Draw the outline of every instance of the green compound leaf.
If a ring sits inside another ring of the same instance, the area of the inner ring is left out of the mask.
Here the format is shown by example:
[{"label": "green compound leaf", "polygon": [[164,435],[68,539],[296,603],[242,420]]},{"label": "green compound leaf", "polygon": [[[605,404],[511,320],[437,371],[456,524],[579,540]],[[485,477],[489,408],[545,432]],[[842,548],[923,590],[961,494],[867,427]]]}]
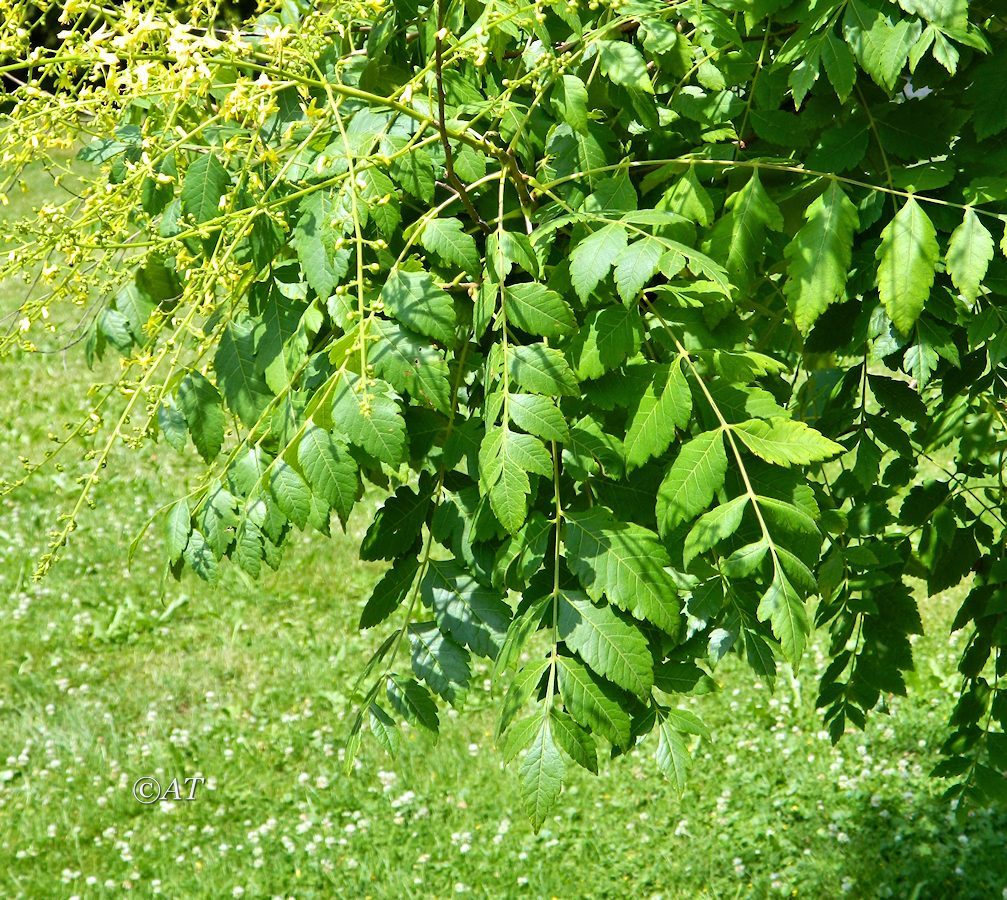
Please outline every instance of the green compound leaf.
[{"label": "green compound leaf", "polygon": [[624,748],[629,744],[631,732],[631,721],[616,687],[593,672],[576,658],[562,656],[558,659],[560,692],[566,709],[575,721],[603,737],[616,747]]},{"label": "green compound leaf", "polygon": [[618,292],[624,303],[628,305],[635,301],[645,286],[653,279],[659,268],[665,249],[660,240],[646,236],[627,245],[615,259],[615,269],[614,276]]},{"label": "green compound leaf", "polygon": [[576,395],[579,391],[577,379],[567,360],[560,351],[542,344],[531,344],[508,348],[506,361],[511,379],[520,387],[533,393],[552,396]]},{"label": "green compound leaf", "polygon": [[192,217],[198,223],[202,223],[221,215],[220,202],[230,182],[230,174],[214,153],[208,152],[199,156],[189,167],[184,178],[180,196],[183,211]]},{"label": "green compound leaf", "polygon": [[190,535],[183,556],[185,561],[198,577],[211,584],[215,584],[219,578],[219,567],[217,559],[202,533],[198,530],[193,530]]},{"label": "green compound leaf", "polygon": [[653,94],[653,86],[647,71],[646,63],[640,51],[630,43],[619,41],[602,40],[597,42],[602,73],[616,84],[628,88]]},{"label": "green compound leaf", "polygon": [[273,464],[270,473],[270,490],[279,508],[298,528],[303,528],[307,523],[311,507],[311,492],[304,480],[293,468],[281,459],[276,459]]},{"label": "green compound leaf", "polygon": [[781,568],[777,568],[770,586],[760,600],[757,612],[760,620],[770,622],[775,634],[780,641],[785,658],[794,665],[798,664],[803,653],[811,627],[806,608],[803,601]]},{"label": "green compound leaf", "polygon": [[638,619],[649,621],[673,637],[678,637],[681,625],[677,586],[668,571],[670,560],[663,546],[653,532],[639,525],[619,521],[611,511],[598,506],[582,512],[572,512],[567,515],[563,535],[568,564],[592,599],[599,600],[604,596],[614,605],[628,612]]},{"label": "green compound leaf", "polygon": [[656,753],[656,761],[659,768],[671,782],[680,794],[684,793],[687,786],[688,774],[692,761],[685,738],[673,725],[669,719],[663,718],[658,721],[658,745]]},{"label": "green compound leaf", "polygon": [[750,498],[745,494],[707,512],[696,521],[686,538],[683,550],[684,564],[688,567],[695,557],[709,550],[735,533],[740,526]]},{"label": "green compound leaf", "polygon": [[795,321],[802,334],[806,334],[829,305],[843,299],[852,256],[853,238],[859,223],[856,208],[836,182],[832,183],[808,208],[805,214],[806,223],[786,248],[785,253],[788,263],[788,278],[783,289]]},{"label": "green compound leaf", "polygon": [[539,439],[531,435],[512,431],[506,427],[488,428],[479,451],[480,484],[489,498],[494,514],[509,533],[516,534],[525,522],[531,485],[529,473],[550,477],[552,473],[552,460],[549,452]]},{"label": "green compound leaf", "polygon": [[378,703],[372,703],[369,708],[369,717],[368,721],[370,730],[380,745],[393,757],[397,756],[400,744],[399,733],[394,721]]},{"label": "green compound leaf", "polygon": [[753,453],[768,462],[781,466],[804,465],[823,461],[843,452],[844,448],[819,433],[802,422],[777,417],[769,420],[752,420],[732,426],[732,430]]},{"label": "green compound leaf", "polygon": [[439,626],[458,642],[480,656],[496,659],[507,635],[511,620],[511,611],[498,592],[482,585],[456,561],[430,560],[421,585],[421,595],[425,604],[433,610]]},{"label": "green compound leaf", "polygon": [[356,464],[345,447],[328,432],[312,424],[305,431],[298,446],[298,463],[313,493],[320,498],[345,521],[353,508],[359,488]]},{"label": "green compound leaf", "polygon": [[646,638],[638,628],[621,617],[607,605],[597,606],[579,592],[561,591],[558,601],[558,629],[560,638],[596,672],[619,686],[644,699],[648,696],[653,683],[653,661]]},{"label": "green compound leaf", "polygon": [[428,250],[436,254],[447,263],[454,264],[474,273],[479,265],[479,254],[475,240],[471,235],[465,232],[462,222],[456,218],[437,218],[428,221],[423,228],[420,239],[423,246]]},{"label": "green compound leaf", "polygon": [[219,385],[230,409],[234,411],[245,425],[251,427],[256,424],[272,398],[272,394],[258,367],[254,324],[250,322],[231,322],[222,334],[214,360],[214,367]]},{"label": "green compound leaf", "polygon": [[580,329],[570,342],[567,352],[577,377],[582,380],[597,378],[620,365],[640,348],[644,335],[644,323],[638,311],[634,308],[615,306],[589,313]]},{"label": "green compound leaf", "polygon": [[627,244],[627,231],[622,225],[611,223],[598,229],[579,242],[573,250],[570,259],[570,271],[573,287],[581,300],[585,301],[608,273]]},{"label": "green compound leaf", "polygon": [[166,545],[169,561],[173,563],[181,557],[187,545],[191,531],[190,510],[187,501],[183,498],[172,507],[167,520],[166,537]]},{"label": "green compound leaf", "polygon": [[453,300],[449,294],[435,284],[428,272],[394,269],[381,291],[381,299],[387,311],[409,329],[433,338],[447,346],[455,346],[457,318]]},{"label": "green compound leaf", "polygon": [[198,452],[205,462],[211,462],[219,453],[223,443],[226,422],[220,394],[210,381],[200,373],[193,371],[184,378],[179,387],[178,396],[178,404]]},{"label": "green compound leaf", "polygon": [[971,207],[966,210],[962,223],[952,233],[946,258],[947,268],[953,282],[965,299],[971,303],[975,301],[995,251],[993,237]]},{"label": "green compound leaf", "polygon": [[564,442],[569,440],[569,428],[561,412],[552,399],[544,396],[532,394],[510,394],[507,401],[510,416],[517,425],[525,431],[549,441],[557,441]]},{"label": "green compound leaf", "polygon": [[653,379],[646,383],[638,400],[630,412],[625,442],[627,468],[632,469],[645,463],[648,459],[662,455],[668,448],[673,440],[677,429],[684,429],[690,420],[692,411],[692,395],[680,364],[676,364],[653,366]]},{"label": "green compound leaf", "polygon": [[468,652],[443,634],[435,622],[413,623],[408,628],[411,651],[412,668],[417,677],[426,682],[429,687],[450,703],[455,703],[465,691],[471,675]]},{"label": "green compound leaf", "polygon": [[346,436],[347,440],[388,465],[397,466],[403,461],[407,442],[405,422],[397,402],[391,395],[389,386],[384,382],[373,379],[364,380],[352,373],[345,373],[334,391],[332,405],[332,418],[337,431]]},{"label": "green compound leaf", "polygon": [[558,337],[572,332],[576,327],[576,321],[571,308],[557,292],[551,290],[540,284],[532,282],[508,286],[503,289],[504,312],[508,322],[531,334],[549,337]]},{"label": "green compound leaf", "polygon": [[699,435],[683,446],[660,486],[657,499],[657,517],[661,534],[670,534],[680,523],[691,519],[708,506],[724,482],[727,469],[727,460],[721,430],[714,430]]},{"label": "green compound leaf", "polygon": [[520,775],[522,783],[522,796],[526,812],[536,833],[555,809],[562,789],[565,772],[565,764],[552,732],[552,719],[545,714],[539,721],[537,729],[520,764]]},{"label": "green compound leaf", "polygon": [[345,202],[338,191],[316,191],[305,198],[298,204],[298,219],[290,242],[296,252],[307,282],[320,298],[327,299],[347,273],[350,261],[350,248],[341,245],[343,236],[352,228],[351,212],[346,207]]},{"label": "green compound leaf", "polygon": [[359,625],[361,630],[373,627],[385,620],[404,602],[412,587],[419,569],[419,561],[415,554],[397,558],[375,587],[361,614]]},{"label": "green compound leaf", "polygon": [[594,774],[598,774],[597,747],[594,739],[589,731],[574,721],[568,714],[554,708],[550,713],[553,731],[556,742],[567,756],[577,764]]},{"label": "green compound leaf", "polygon": [[555,82],[551,96],[551,101],[562,120],[577,132],[583,133],[587,131],[588,123],[588,93],[583,81],[575,75],[565,74]]},{"label": "green compound leaf", "polygon": [[442,351],[425,339],[395,322],[384,319],[375,319],[370,323],[368,334],[370,338],[368,360],[379,377],[387,381],[400,393],[407,393],[413,398],[442,412],[449,412],[451,389],[448,366]]},{"label": "green compound leaf", "polygon": [[881,242],[877,252],[878,267],[877,284],[882,304],[898,330],[907,335],[918,319],[931,290],[935,276],[935,266],[939,257],[939,249],[934,228],[930,220],[914,197],[910,197],[881,233]]},{"label": "green compound leaf", "polygon": [[436,734],[439,730],[440,723],[436,704],[428,690],[415,679],[394,676],[387,679],[386,694],[391,705],[402,717]]}]

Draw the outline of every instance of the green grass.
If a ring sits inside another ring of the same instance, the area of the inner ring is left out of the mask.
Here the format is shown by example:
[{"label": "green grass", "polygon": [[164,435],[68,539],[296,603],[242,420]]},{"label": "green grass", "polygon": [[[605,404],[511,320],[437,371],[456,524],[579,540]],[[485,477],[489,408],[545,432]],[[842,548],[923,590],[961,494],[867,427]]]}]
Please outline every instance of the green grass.
[{"label": "green grass", "polygon": [[[118,453],[98,493],[99,511],[86,516],[61,561],[40,585],[29,578],[60,506],[72,498],[78,466],[41,477],[0,505],[0,895],[14,897],[103,897],[128,891],[177,897],[442,897],[460,893],[496,897],[754,897],[797,894],[812,897],[998,897],[1007,894],[1006,815],[974,809],[958,818],[940,797],[942,785],[928,778],[954,697],[957,643],[946,638],[956,596],[927,602],[910,695],[832,748],[812,704],[821,656],[813,652],[797,680],[782,677],[773,695],[729,659],[717,672],[722,691],[694,702],[714,730],[714,742],[699,748],[689,792],[681,799],[655,770],[652,741],[604,767],[600,777],[578,772],[566,792],[561,813],[534,836],[521,812],[515,771],[502,769],[491,738],[498,692],[479,675],[462,714],[447,713],[439,742],[408,729],[401,757],[394,762],[366,741],[355,770],[347,776],[339,751],[349,686],[379,636],[356,636],[355,621],[380,568],[356,562],[356,546],[374,507],[359,509],[346,535],[296,538],[281,573],[251,585],[230,569],[214,591],[189,576],[180,584],[164,580],[160,530],[150,532],[129,571],[125,569],[129,539],[191,471],[189,462],[159,444],[138,454]],[[49,433],[87,409],[79,346],[61,354],[0,360],[0,420],[6,440],[0,476],[16,475],[18,455],[39,456]],[[131,795],[132,782],[142,776],[208,778],[193,801],[142,806]],[[0,310],[16,306],[19,287],[0,285]]]}]

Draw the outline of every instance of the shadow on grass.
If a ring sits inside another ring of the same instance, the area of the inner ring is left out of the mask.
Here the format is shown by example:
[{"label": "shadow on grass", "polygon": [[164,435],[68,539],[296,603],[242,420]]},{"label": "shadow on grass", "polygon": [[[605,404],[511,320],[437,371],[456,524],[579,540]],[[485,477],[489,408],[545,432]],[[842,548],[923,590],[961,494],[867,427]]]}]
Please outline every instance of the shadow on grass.
[{"label": "shadow on grass", "polygon": [[907,790],[903,795],[881,801],[868,799],[847,824],[849,861],[857,879],[851,890],[851,896],[888,896],[906,898],[996,898],[1007,895],[1007,855],[1004,851],[1004,838],[1007,833],[1007,809],[968,805],[956,814],[949,801],[940,797],[941,782],[934,781],[934,794],[927,795]]}]

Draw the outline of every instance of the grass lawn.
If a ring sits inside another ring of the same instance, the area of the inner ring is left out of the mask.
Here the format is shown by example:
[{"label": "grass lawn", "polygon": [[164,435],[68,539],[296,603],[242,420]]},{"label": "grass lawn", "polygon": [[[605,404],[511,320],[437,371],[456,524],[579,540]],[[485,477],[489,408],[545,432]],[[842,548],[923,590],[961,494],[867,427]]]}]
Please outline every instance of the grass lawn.
[{"label": "grass lawn", "polygon": [[[381,567],[357,563],[355,549],[374,507],[358,509],[346,535],[299,537],[289,546],[283,571],[253,585],[230,568],[212,591],[193,577],[164,582],[161,529],[148,533],[130,570],[125,565],[127,544],[151,513],[185,481],[188,462],[161,444],[137,454],[119,453],[98,493],[99,511],[86,516],[61,561],[40,585],[30,579],[60,505],[72,499],[78,467],[48,473],[0,503],[0,896],[34,898],[162,894],[174,897],[442,897],[458,894],[494,897],[836,897],[1007,897],[1006,813],[974,810],[956,817],[929,776],[955,694],[958,642],[945,637],[958,594],[926,601],[911,693],[833,749],[813,706],[821,656],[812,651],[797,679],[781,678],[774,694],[728,659],[717,672],[721,692],[693,701],[715,733],[697,752],[690,789],[681,799],[656,770],[650,740],[594,777],[581,771],[566,791],[561,814],[533,836],[520,808],[516,771],[503,770],[491,737],[500,687],[476,677],[463,714],[447,713],[439,742],[408,729],[401,756],[394,761],[368,742],[348,775],[340,753],[348,688],[380,635],[356,636],[355,620]],[[81,345],[60,354],[0,359],[1,477],[16,476],[19,456],[43,454],[49,434],[87,409]],[[140,776],[206,779],[192,800],[140,805],[130,790]],[[22,287],[0,284],[0,312],[10,313]]]}]

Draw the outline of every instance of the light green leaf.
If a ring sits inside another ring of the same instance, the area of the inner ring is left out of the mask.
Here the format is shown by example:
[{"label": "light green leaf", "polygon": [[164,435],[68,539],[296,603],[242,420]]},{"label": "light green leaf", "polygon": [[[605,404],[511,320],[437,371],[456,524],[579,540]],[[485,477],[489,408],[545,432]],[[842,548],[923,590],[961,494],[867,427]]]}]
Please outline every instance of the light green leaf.
[{"label": "light green leaf", "polygon": [[414,673],[444,699],[453,704],[461,697],[468,685],[471,674],[468,653],[465,649],[446,637],[434,622],[409,624],[408,632],[411,648],[411,660]]},{"label": "light green leaf", "polygon": [[497,742],[505,765],[509,765],[521,752],[529,747],[539,731],[542,716],[537,710],[536,713],[517,720],[506,729],[499,729]]},{"label": "light green leaf", "polygon": [[562,540],[567,553],[567,563],[593,600],[599,600],[604,596],[614,605],[630,613],[637,619],[648,621],[672,636],[677,637],[681,627],[678,589],[667,569],[670,565],[668,554],[653,532],[637,524],[621,522],[608,510],[601,506],[595,506],[587,510],[566,513]]},{"label": "light green leaf", "polygon": [[631,721],[617,689],[604,679],[596,675],[575,657],[560,656],[558,660],[559,666],[559,685],[564,705],[574,720],[605,738],[616,747],[624,748],[629,745],[631,734]]},{"label": "light green leaf", "polygon": [[939,257],[939,249],[933,225],[914,197],[909,197],[902,208],[881,233],[881,242],[877,252],[878,263],[877,284],[882,304],[899,331],[907,335],[920,316],[934,280],[936,263]]},{"label": "light green leaf", "polygon": [[393,757],[397,755],[399,747],[399,732],[393,719],[377,703],[372,703],[369,708],[369,723],[370,731],[381,746]]},{"label": "light green leaf", "polygon": [[623,619],[607,605],[597,606],[581,592],[561,590],[558,599],[558,629],[560,638],[596,672],[621,687],[645,700],[653,684],[653,660],[646,638],[638,628]]},{"label": "light green leaf", "polygon": [[558,293],[534,282],[528,282],[503,287],[504,311],[508,321],[530,334],[552,337],[562,336],[575,330],[576,324],[572,309]]},{"label": "light green leaf", "polygon": [[805,465],[830,458],[844,451],[843,447],[800,421],[777,417],[769,420],[752,420],[732,426],[732,430],[753,453],[766,461],[780,466]]},{"label": "light green leaf", "polygon": [[359,484],[356,464],[346,448],[328,432],[314,425],[309,425],[302,436],[298,448],[298,462],[313,492],[338,513],[341,520],[346,521],[356,500]]},{"label": "light green leaf", "polygon": [[191,529],[190,518],[190,511],[187,501],[183,498],[172,507],[167,520],[166,545],[169,561],[174,564],[182,555],[188,542]]},{"label": "light green leaf", "polygon": [[442,351],[415,333],[390,320],[375,318],[370,322],[368,338],[373,338],[369,345],[367,358],[377,375],[388,382],[400,393],[408,393],[411,397],[445,413],[449,411],[451,391],[448,366]]},{"label": "light green leaf", "polygon": [[659,768],[669,779],[676,788],[679,794],[683,793],[687,785],[687,778],[692,760],[684,737],[674,728],[669,720],[665,718],[659,718],[658,727],[659,742],[656,754],[656,761]]},{"label": "light green leaf", "polygon": [[436,254],[447,263],[453,263],[474,274],[479,269],[479,255],[474,237],[465,232],[462,222],[456,218],[439,218],[426,221],[420,239],[422,247]]},{"label": "light green leaf", "polygon": [[759,269],[768,230],[781,231],[784,225],[782,214],[763,186],[757,169],[741,189],[729,197],[725,206],[726,214],[715,226],[710,239],[710,254],[723,263],[732,282],[743,286],[751,283]]},{"label": "light green leaf", "polygon": [[775,498],[758,494],[755,499],[765,516],[771,523],[791,532],[800,532],[815,538],[820,538],[820,530],[815,520],[807,510],[792,503]]},{"label": "light green leaf", "polygon": [[183,211],[199,223],[215,218],[221,214],[219,203],[230,183],[230,176],[226,169],[211,151],[201,155],[189,166],[183,181],[180,198]]},{"label": "light green leaf", "polygon": [[637,48],[628,42],[620,41],[598,40],[596,44],[598,48],[602,73],[614,83],[629,89],[653,93],[653,87],[643,56]]},{"label": "light green leaf", "polygon": [[257,364],[253,323],[246,321],[229,323],[222,334],[214,360],[214,367],[220,387],[230,409],[234,411],[245,425],[251,427],[256,424],[272,397]]},{"label": "light green leaf", "polygon": [[418,557],[414,553],[397,558],[375,586],[361,614],[358,627],[362,630],[373,627],[388,618],[404,601],[412,586],[419,568]]},{"label": "light green leaf", "polygon": [[194,529],[189,536],[188,542],[183,554],[184,560],[201,579],[213,584],[219,579],[219,568],[217,560],[212,550],[201,532]]},{"label": "light green leaf", "polygon": [[608,273],[614,263],[627,244],[627,233],[624,227],[616,223],[610,223],[600,228],[579,242],[570,254],[570,268],[571,282],[578,296],[584,302]]},{"label": "light green leaf", "polygon": [[499,230],[490,234],[486,240],[487,251],[486,260],[490,280],[502,282],[511,274],[514,265],[536,278],[540,273],[540,265],[529,237],[522,233]]},{"label": "light green leaf", "polygon": [[698,519],[686,538],[683,550],[683,563],[688,567],[696,556],[711,549],[719,543],[734,534],[742,522],[745,510],[749,501],[748,495],[744,494],[706,513]]},{"label": "light green leaf", "polygon": [[305,527],[311,507],[311,493],[306,483],[296,471],[281,459],[277,459],[273,464],[270,477],[271,492],[279,508],[289,520],[300,528]]},{"label": "light green leaf", "polygon": [[656,273],[665,250],[661,242],[653,237],[646,236],[626,246],[615,259],[615,269],[614,276],[618,292],[624,303],[628,305],[636,301],[644,287],[649,283]]},{"label": "light green leaf", "polygon": [[433,610],[439,626],[455,640],[480,656],[496,659],[506,637],[511,620],[511,610],[502,598],[501,592],[483,586],[464,568],[455,561],[430,560],[420,588],[423,602]]},{"label": "light green leaf", "polygon": [[955,286],[969,303],[974,303],[978,295],[980,287],[995,251],[993,238],[974,210],[970,206],[966,211],[962,222],[951,235],[946,261],[948,271]]},{"label": "light green leaf", "polygon": [[545,440],[564,442],[569,439],[569,429],[565,419],[553,400],[544,396],[532,394],[509,394],[508,401],[509,415],[520,428]]},{"label": "light green leaf", "polygon": [[388,679],[386,686],[386,694],[392,706],[403,718],[420,725],[436,734],[439,728],[439,720],[436,704],[426,688],[414,679],[393,676]]},{"label": "light green leaf", "polygon": [[203,375],[196,371],[191,371],[181,382],[178,393],[178,405],[184,415],[188,428],[198,452],[205,462],[209,463],[217,456],[222,446],[226,422],[220,395],[215,387]]},{"label": "light green leaf", "polygon": [[184,415],[178,407],[169,398],[159,406],[157,417],[160,430],[168,444],[178,452],[182,452],[185,448],[188,435],[188,430]]},{"label": "light green leaf", "polygon": [[394,269],[381,291],[381,298],[386,310],[408,328],[433,338],[448,346],[454,346],[457,340],[455,332],[457,321],[454,303],[450,295],[435,284],[429,273],[421,271],[410,271]]},{"label": "light green leaf", "polygon": [[[542,682],[543,676],[549,670],[548,678],[552,678],[550,658],[541,657],[532,659],[519,668],[511,682],[502,706],[496,734],[498,739],[510,726],[516,715],[525,705]],[[534,622],[541,617],[542,607],[534,603],[523,617],[515,620],[514,626],[523,626],[529,618]],[[513,627],[501,652],[501,657],[515,655],[521,650],[510,653],[511,634],[515,631]]]},{"label": "light green leaf", "polygon": [[558,744],[567,755],[576,763],[594,774],[598,774],[597,749],[593,736],[588,731],[578,724],[567,714],[558,709],[553,708],[550,712],[554,736]]},{"label": "light green leaf", "polygon": [[680,364],[676,362],[670,365],[659,365],[654,367],[654,377],[645,387],[637,402],[630,412],[625,443],[627,470],[644,464],[649,458],[659,456],[667,450],[674,438],[676,428],[683,429],[690,421],[692,410],[692,395]]},{"label": "light green leaf", "polygon": [[[431,203],[434,197],[436,184],[433,160],[428,153],[420,147],[412,147],[410,152],[399,156],[392,162],[389,172],[394,179],[399,182],[406,191],[427,203]],[[403,140],[395,145],[396,152],[403,148],[408,142]],[[456,156],[456,170],[461,178],[465,179],[465,175],[461,173]],[[461,168],[465,168],[463,162]]]},{"label": "light green leaf", "polygon": [[480,484],[484,494],[488,495],[493,513],[510,534],[519,532],[527,515],[528,495],[531,491],[529,472],[549,478],[552,474],[552,459],[547,449],[537,437],[513,431],[506,427],[492,427],[487,429],[479,451]]},{"label": "light green leaf", "polygon": [[803,653],[811,627],[805,604],[794,588],[781,568],[777,567],[772,582],[759,603],[757,614],[761,621],[770,621],[775,635],[780,641],[785,658],[796,667]]},{"label": "light green leaf", "polygon": [[620,306],[611,306],[588,313],[580,328],[570,341],[567,352],[578,378],[583,379],[596,378],[620,365],[640,348],[644,335],[644,322],[637,309]]},{"label": "light green leaf", "polygon": [[807,335],[814,323],[829,305],[843,299],[852,256],[853,236],[859,224],[856,208],[836,182],[832,181],[826,189],[808,208],[805,214],[806,223],[786,248],[785,255],[788,261],[788,278],[783,289],[798,328]]},{"label": "light green leaf", "polygon": [[841,102],[845,103],[852,91],[856,80],[856,68],[854,58],[849,46],[835,34],[830,32],[822,44],[821,59],[827,75]]},{"label": "light green leaf", "polygon": [[550,396],[577,395],[579,391],[577,379],[567,360],[559,350],[540,344],[508,346],[506,363],[509,369],[509,377],[520,387],[527,391]]},{"label": "light green leaf", "polygon": [[523,801],[533,828],[536,833],[554,810],[561,792],[565,771],[565,764],[553,737],[551,719],[548,715],[543,715],[539,728],[523,758],[520,767]]},{"label": "light green leaf", "polygon": [[711,198],[696,176],[695,167],[690,165],[688,170],[664,195],[661,205],[704,227],[710,224],[714,217],[714,210]]},{"label": "light green leaf", "polygon": [[588,122],[588,92],[582,80],[574,75],[566,74],[555,81],[551,96],[552,104],[558,115],[575,131],[582,133],[587,132]]},{"label": "light green leaf", "polygon": [[313,192],[300,201],[298,208],[298,218],[289,241],[296,251],[306,281],[322,300],[327,299],[347,273],[351,252],[349,247],[342,247],[337,244],[351,227],[352,219],[344,198],[335,190],[319,190]]},{"label": "light green leaf", "polygon": [[333,423],[338,431],[346,435],[347,439],[379,460],[393,466],[399,465],[405,457],[406,443],[406,426],[397,402],[390,394],[387,383],[374,379],[368,379],[366,385],[355,373],[345,372],[335,388],[332,404]]},{"label": "light green leaf", "polygon": [[240,523],[235,536],[235,544],[231,551],[231,559],[247,574],[253,578],[258,578],[261,572],[262,560],[264,549],[262,530],[246,517]]},{"label": "light green leaf", "polygon": [[685,444],[663,480],[658,492],[657,505],[657,518],[661,533],[667,535],[681,522],[689,520],[708,506],[724,481],[727,468],[727,461],[722,432],[718,429],[701,434]]},{"label": "light green leaf", "polygon": [[907,61],[912,46],[921,33],[922,27],[920,21],[903,19],[893,26],[883,13],[865,0],[849,0],[843,22],[843,32],[847,42],[862,67],[876,83],[887,91],[891,91]]},{"label": "light green leaf", "polygon": [[669,708],[663,711],[663,715],[675,730],[683,734],[695,735],[708,740],[712,737],[708,728],[698,715],[687,710],[673,708]]}]

